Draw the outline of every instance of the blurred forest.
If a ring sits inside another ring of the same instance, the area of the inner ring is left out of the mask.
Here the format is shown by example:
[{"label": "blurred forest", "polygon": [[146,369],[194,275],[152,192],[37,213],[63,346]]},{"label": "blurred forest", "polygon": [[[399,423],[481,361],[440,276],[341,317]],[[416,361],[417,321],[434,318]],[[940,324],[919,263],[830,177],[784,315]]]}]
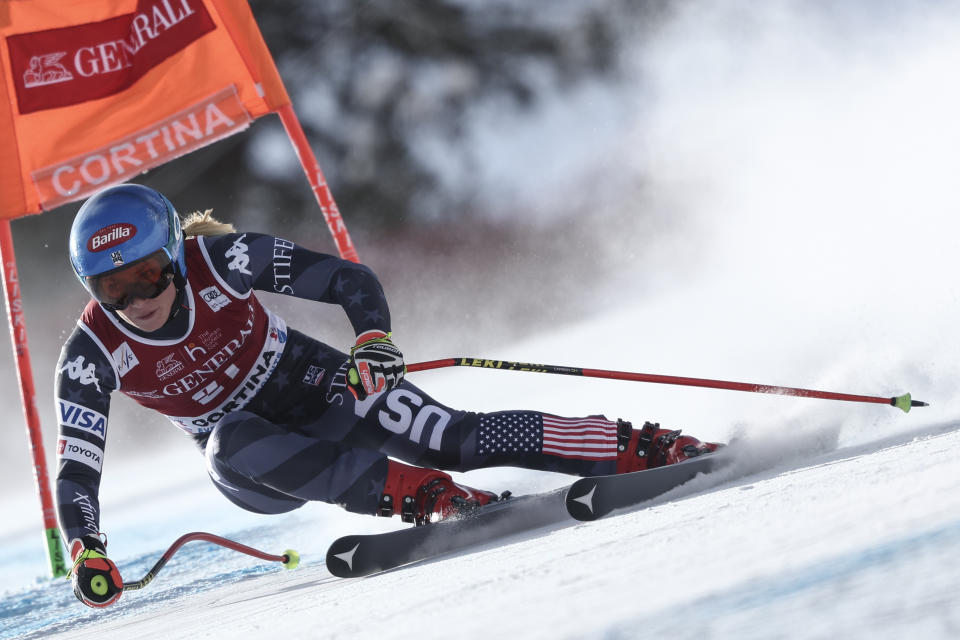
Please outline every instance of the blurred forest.
[{"label": "blurred forest", "polygon": [[[624,230],[637,223],[643,188],[616,173],[618,159],[606,151],[634,107],[624,97],[635,79],[624,64],[624,49],[636,44],[668,14],[668,0],[635,3],[623,0],[529,2],[450,0],[254,0],[250,3],[363,262],[379,273],[391,302],[395,337],[411,361],[472,353],[523,359],[497,345],[583,317],[608,297],[599,282],[637,258],[635,244]],[[212,207],[217,216],[247,230],[275,233],[320,251],[336,252],[316,203],[278,119],[268,115],[247,131],[154,170],[136,179],[165,193],[183,213]],[[51,383],[59,349],[87,298],[68,266],[66,241],[79,202],[12,223],[40,409],[50,458],[55,429]],[[112,450],[178,437],[177,431],[124,398],[114,402],[112,414]],[[341,313],[266,294],[264,298],[294,326],[343,347],[353,340]],[[20,401],[7,338],[0,370],[8,429],[21,433]],[[28,459],[17,437],[3,455],[18,487],[29,483]],[[612,187],[630,193],[626,210],[604,195]]]}]

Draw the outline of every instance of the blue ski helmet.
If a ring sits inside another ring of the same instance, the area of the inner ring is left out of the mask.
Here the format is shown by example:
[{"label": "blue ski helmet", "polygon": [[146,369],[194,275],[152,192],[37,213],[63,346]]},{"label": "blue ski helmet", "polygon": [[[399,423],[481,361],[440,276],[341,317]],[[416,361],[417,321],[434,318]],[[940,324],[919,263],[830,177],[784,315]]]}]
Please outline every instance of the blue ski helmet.
[{"label": "blue ski helmet", "polygon": [[74,271],[87,290],[93,294],[88,279],[142,259],[161,249],[166,253],[181,279],[186,279],[186,269],[182,231],[178,213],[168,199],[158,192],[146,186],[134,184],[123,184],[105,188],[92,196],[81,206],[73,222],[70,237],[70,258]]}]

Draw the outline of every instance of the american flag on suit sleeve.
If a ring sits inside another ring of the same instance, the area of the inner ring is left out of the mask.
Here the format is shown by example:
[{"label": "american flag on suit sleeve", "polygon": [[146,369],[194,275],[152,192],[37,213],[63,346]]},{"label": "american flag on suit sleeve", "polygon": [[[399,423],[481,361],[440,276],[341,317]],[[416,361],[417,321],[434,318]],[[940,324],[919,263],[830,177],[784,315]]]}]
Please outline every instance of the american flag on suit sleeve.
[{"label": "american flag on suit sleeve", "polygon": [[540,453],[559,457],[593,461],[614,460],[617,456],[617,424],[599,416],[580,418],[567,418],[533,412],[502,412],[485,414],[481,417],[478,435],[478,454],[483,455]]}]

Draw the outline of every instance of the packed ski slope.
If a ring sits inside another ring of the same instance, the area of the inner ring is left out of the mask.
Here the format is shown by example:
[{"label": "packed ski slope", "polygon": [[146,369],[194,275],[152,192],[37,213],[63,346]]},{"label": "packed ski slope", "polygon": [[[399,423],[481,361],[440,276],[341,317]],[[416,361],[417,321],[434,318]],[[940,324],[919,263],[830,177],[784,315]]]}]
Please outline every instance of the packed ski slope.
[{"label": "packed ski slope", "polygon": [[[3,524],[8,545],[3,567],[2,638],[146,638],[309,637],[313,638],[496,637],[511,634],[531,638],[736,637],[756,638],[899,637],[908,633],[927,638],[954,638],[960,629],[960,574],[951,565],[960,552],[960,478],[955,453],[960,447],[960,421],[940,420],[936,406],[906,415],[890,407],[651,386],[514,373],[454,370],[419,375],[420,383],[442,397],[484,394],[486,403],[524,402],[564,412],[602,403],[620,415],[642,419],[654,395],[686,396],[689,432],[715,439],[734,439],[737,461],[732,469],[699,478],[651,506],[589,524],[569,524],[369,578],[344,581],[330,576],[323,563],[326,545],[337,535],[399,527],[398,522],[346,514],[332,506],[317,504],[280,518],[246,514],[221,498],[206,478],[191,444],[126,468],[118,459],[104,480],[104,528],[110,536],[110,549],[129,582],[141,578],[173,540],[189,530],[207,530],[277,554],[291,547],[302,552],[302,567],[289,571],[204,543],[188,543],[146,589],[127,593],[111,610],[91,611],[76,602],[67,582],[45,580],[30,517]],[[633,314],[610,315],[543,340],[510,347],[511,354],[565,353],[561,360],[591,357],[578,347],[602,329],[624,330]],[[534,491],[563,484],[564,477],[496,468],[465,474],[471,484],[497,490]],[[734,425],[728,408],[753,403],[764,417]],[[593,357],[609,358],[601,346]]]},{"label": "packed ski slope", "polygon": [[[4,637],[120,638],[204,638],[257,637],[376,638],[407,637],[413,629],[419,637],[594,637],[755,638],[898,637],[951,638],[960,630],[960,575],[950,567],[960,551],[960,494],[954,454],[960,444],[958,425],[922,428],[874,443],[818,455],[811,452],[757,455],[746,447],[740,467],[720,477],[703,477],[649,508],[590,524],[567,526],[366,579],[342,580],[330,576],[322,562],[323,543],[335,533],[370,527],[364,521],[329,523],[322,509],[243,530],[226,523],[236,519],[197,487],[169,486],[186,511],[205,512],[221,532],[277,552],[295,543],[304,553],[303,567],[289,572],[200,543],[190,543],[144,591],[127,593],[117,607],[100,613],[84,609],[73,598],[67,583],[5,591],[3,609]],[[134,503],[120,513],[116,536],[132,536],[146,552],[118,558],[131,580],[140,577],[159,555],[164,532],[171,541],[191,514],[169,513],[170,520],[146,528]],[[143,499],[156,507],[157,495]]]}]

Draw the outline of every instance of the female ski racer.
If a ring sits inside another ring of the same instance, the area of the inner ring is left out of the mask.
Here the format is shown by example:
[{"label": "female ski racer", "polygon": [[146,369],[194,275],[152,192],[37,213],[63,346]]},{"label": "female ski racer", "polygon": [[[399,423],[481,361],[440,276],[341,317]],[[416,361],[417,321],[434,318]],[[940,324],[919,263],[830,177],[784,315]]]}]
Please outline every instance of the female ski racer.
[{"label": "female ski racer", "polygon": [[[389,309],[379,281],[368,267],[308,250],[286,239],[257,233],[238,233],[204,213],[192,214],[183,227],[174,206],[162,194],[142,185],[125,184],[104,189],[85,201],[71,226],[70,257],[75,273],[92,297],[62,351],[55,378],[59,427],[57,497],[60,526],[74,562],[72,576],[75,595],[88,606],[105,607],[120,598],[123,582],[101,539],[98,495],[111,395],[115,390],[164,415],[197,441],[213,483],[231,502],[254,513],[284,514],[312,500],[335,503],[352,512],[384,516],[399,514],[404,521],[424,524],[498,500],[496,494],[456,484],[442,469],[463,471],[492,466],[513,466],[587,476],[629,472],[680,461],[718,447],[647,422],[642,429],[600,416],[568,418],[535,411],[468,412],[444,406],[404,379],[404,356],[392,341]],[[259,302],[254,289],[341,305],[357,335],[349,355],[295,330]]]}]

